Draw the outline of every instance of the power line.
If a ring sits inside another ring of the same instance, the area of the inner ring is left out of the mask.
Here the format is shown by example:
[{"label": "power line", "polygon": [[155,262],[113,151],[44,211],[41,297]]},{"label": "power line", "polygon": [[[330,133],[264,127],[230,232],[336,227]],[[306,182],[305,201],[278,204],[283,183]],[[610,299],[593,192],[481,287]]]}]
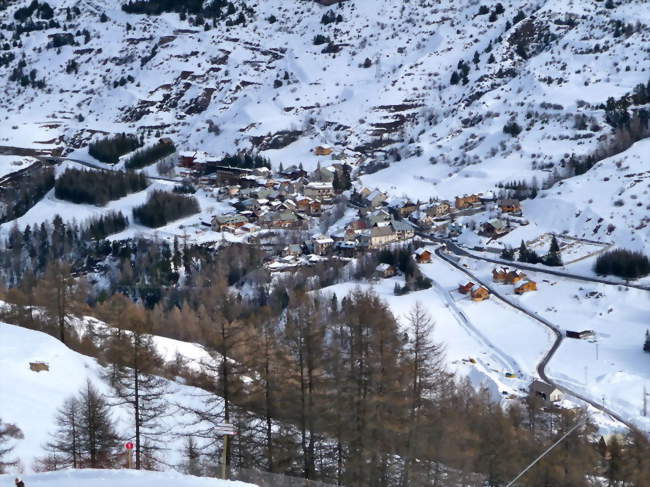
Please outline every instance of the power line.
[{"label": "power line", "polygon": [[530,464],[511,481],[504,487],[510,487],[541,459],[545,456],[567,437],[575,430],[580,426],[582,426],[585,422],[585,420],[582,420],[577,423],[559,439],[552,445],[548,448],[541,454]]}]

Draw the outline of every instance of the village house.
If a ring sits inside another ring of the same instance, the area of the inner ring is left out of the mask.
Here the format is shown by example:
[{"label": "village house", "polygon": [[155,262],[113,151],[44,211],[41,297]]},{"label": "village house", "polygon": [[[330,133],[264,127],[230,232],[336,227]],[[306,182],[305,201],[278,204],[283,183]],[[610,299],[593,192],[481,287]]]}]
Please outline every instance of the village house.
[{"label": "village house", "polygon": [[390,225],[385,226],[372,228],[370,232],[370,237],[369,246],[372,248],[378,248],[383,246],[397,241],[398,237],[396,233]]},{"label": "village house", "polygon": [[314,235],[312,238],[313,246],[313,250],[315,254],[320,255],[324,255],[328,254],[332,250],[334,243],[333,239],[325,235]]},{"label": "village house", "polygon": [[264,214],[259,217],[259,224],[268,228],[292,228],[300,226],[301,221],[294,212],[287,210],[282,211],[272,211]]},{"label": "village house", "polygon": [[302,249],[301,245],[297,244],[291,244],[284,248],[283,253],[284,257],[289,256],[296,257],[302,255]]},{"label": "village house", "polygon": [[296,205],[299,211],[301,211],[309,215],[319,215],[321,212],[321,202],[317,200],[307,197],[298,197],[296,200]]},{"label": "village house", "polygon": [[537,286],[535,281],[529,280],[524,283],[515,289],[514,292],[519,295],[521,295],[527,292],[535,291],[537,290]]},{"label": "village house", "polygon": [[211,225],[214,231],[233,231],[238,228],[248,223],[248,219],[241,215],[237,213],[229,213],[231,214],[216,215],[213,217]]},{"label": "village house", "polygon": [[391,220],[391,216],[389,212],[385,210],[379,210],[367,216],[368,225],[371,227],[378,226],[384,226],[390,224]]},{"label": "village house", "polygon": [[402,204],[398,207],[398,211],[399,215],[403,218],[407,218],[408,217],[414,212],[417,210],[417,205],[408,199],[407,201]]},{"label": "village house", "polygon": [[372,208],[376,208],[382,205],[387,199],[387,195],[379,190],[374,190],[365,198],[368,204]]},{"label": "village house", "polygon": [[341,256],[350,258],[354,257],[357,247],[357,243],[353,240],[344,240],[335,242],[334,247],[335,251]]},{"label": "village house", "polygon": [[451,205],[449,201],[444,200],[442,201],[434,202],[426,211],[427,216],[434,218],[440,217],[445,215],[449,213],[451,209]]},{"label": "village house", "polygon": [[408,222],[404,220],[392,220],[390,224],[395,232],[398,240],[405,240],[415,237],[415,232],[414,227]]},{"label": "village house", "polygon": [[482,224],[480,233],[481,235],[493,238],[504,235],[504,234],[508,233],[508,223],[503,220],[494,218]]},{"label": "village house", "polygon": [[477,288],[472,290],[471,293],[471,299],[474,301],[479,302],[488,299],[490,294],[488,289],[482,286],[480,286]]},{"label": "village house", "polygon": [[378,277],[385,278],[389,278],[395,276],[397,273],[397,269],[393,266],[386,263],[380,263],[377,267],[375,272]]},{"label": "village house", "polygon": [[311,198],[326,202],[331,200],[334,196],[334,192],[332,184],[327,182],[310,182],[305,186],[304,191],[304,195]]},{"label": "village house", "polygon": [[431,261],[432,256],[432,252],[425,248],[418,248],[415,252],[415,258],[417,262],[421,264],[426,263],[430,263]]},{"label": "village house", "polygon": [[455,205],[456,209],[464,209],[468,208],[477,203],[480,203],[480,194],[473,194],[471,195],[465,195],[461,197],[455,197]]},{"label": "village house", "polygon": [[502,213],[521,214],[521,209],[519,200],[515,199],[502,199],[497,202],[498,206]]},{"label": "village house", "polygon": [[531,384],[529,390],[529,395],[539,397],[547,404],[558,402],[563,399],[563,394],[560,390],[553,386],[542,381],[538,380],[534,380]]},{"label": "village house", "polygon": [[506,267],[502,267],[500,268],[494,268],[492,271],[493,281],[496,282],[501,283],[505,283],[506,277],[508,273],[508,269]]},{"label": "village house", "polygon": [[309,174],[305,170],[297,166],[293,165],[279,172],[283,177],[291,180],[295,180],[304,178]]},{"label": "village house", "polygon": [[469,294],[474,287],[475,285],[473,282],[469,282],[465,284],[459,284],[458,288],[458,292],[461,294],[465,295]]},{"label": "village house", "polygon": [[516,269],[513,270],[508,272],[507,273],[505,277],[504,283],[509,284],[515,284],[520,281],[526,278],[526,274]]}]

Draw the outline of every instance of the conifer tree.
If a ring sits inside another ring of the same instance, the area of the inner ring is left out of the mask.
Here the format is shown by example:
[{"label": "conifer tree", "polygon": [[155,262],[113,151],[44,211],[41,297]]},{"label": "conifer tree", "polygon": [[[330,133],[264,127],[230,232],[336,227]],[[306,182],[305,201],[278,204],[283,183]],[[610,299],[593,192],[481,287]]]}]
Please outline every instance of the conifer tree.
[{"label": "conifer tree", "polygon": [[135,446],[135,468],[140,469],[155,463],[153,455],[160,443],[161,427],[160,420],[167,412],[167,390],[165,380],[153,374],[160,370],[161,362],[153,348],[151,332],[153,325],[150,320],[150,315],[142,307],[132,304],[125,308],[118,318],[118,322],[126,331],[116,327],[111,338],[112,354],[114,365],[112,372],[108,374],[108,378],[116,393],[114,405],[124,405],[130,408],[132,417],[133,435]]},{"label": "conifer tree", "polygon": [[643,350],[646,352],[650,353],[650,330],[646,330],[646,335]]},{"label": "conifer tree", "polygon": [[14,447],[11,441],[21,439],[24,437],[22,432],[18,427],[13,424],[7,423],[3,423],[0,417],[0,474],[4,474],[7,468],[17,465],[18,461],[7,457],[13,451]]}]

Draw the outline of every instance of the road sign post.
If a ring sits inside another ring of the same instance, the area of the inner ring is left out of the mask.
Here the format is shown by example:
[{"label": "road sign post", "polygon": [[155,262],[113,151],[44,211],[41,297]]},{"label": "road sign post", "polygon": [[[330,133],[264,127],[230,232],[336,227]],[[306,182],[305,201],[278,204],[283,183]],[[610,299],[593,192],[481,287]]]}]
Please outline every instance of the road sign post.
[{"label": "road sign post", "polygon": [[216,433],[223,435],[222,467],[222,479],[227,480],[228,475],[227,466],[228,453],[229,441],[229,437],[238,434],[234,426],[234,425],[226,423],[216,425]]},{"label": "road sign post", "polygon": [[127,468],[132,470],[133,466],[133,453],[134,445],[132,442],[128,442],[125,444],[125,448],[127,453]]}]

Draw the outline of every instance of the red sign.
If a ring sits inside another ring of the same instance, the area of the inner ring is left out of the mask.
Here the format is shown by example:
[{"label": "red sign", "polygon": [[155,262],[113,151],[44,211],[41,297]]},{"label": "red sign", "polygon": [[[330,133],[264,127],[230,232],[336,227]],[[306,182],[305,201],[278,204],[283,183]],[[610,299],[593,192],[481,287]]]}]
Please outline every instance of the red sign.
[{"label": "red sign", "polygon": [[134,444],[132,442],[128,442],[125,444],[125,448],[128,450],[132,450],[134,448]]}]

